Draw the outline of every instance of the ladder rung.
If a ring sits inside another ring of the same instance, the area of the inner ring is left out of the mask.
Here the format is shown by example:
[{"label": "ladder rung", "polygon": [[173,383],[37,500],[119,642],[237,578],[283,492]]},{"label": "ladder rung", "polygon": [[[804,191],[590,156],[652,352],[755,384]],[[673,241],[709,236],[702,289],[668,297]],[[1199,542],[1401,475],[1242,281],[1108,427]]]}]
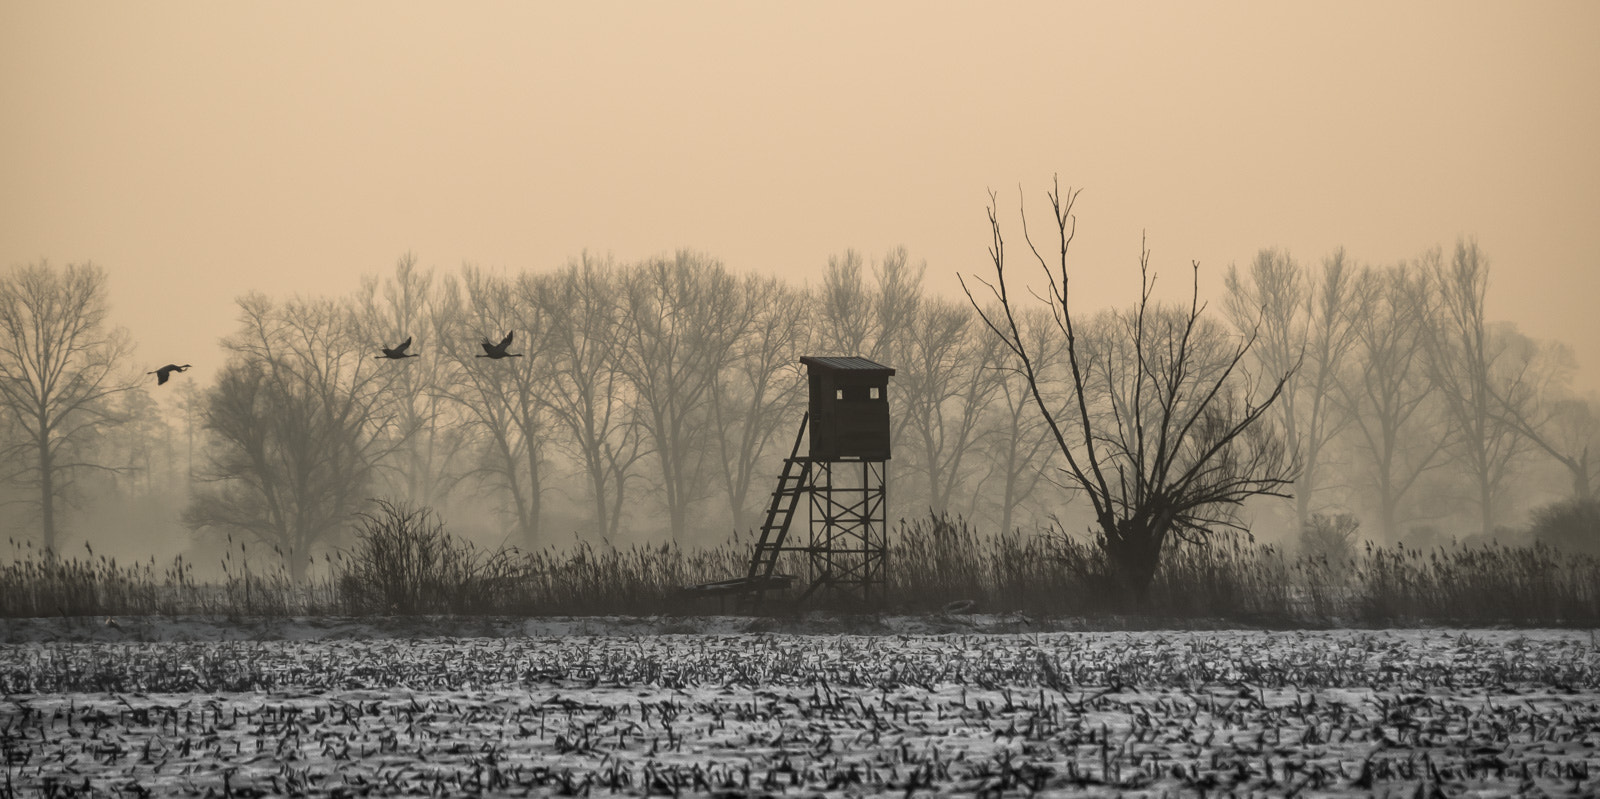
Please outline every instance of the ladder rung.
[{"label": "ladder rung", "polygon": [[[800,448],[809,420],[808,412],[802,419],[791,454],[785,461],[775,490],[771,493],[768,511],[759,540],[755,545],[748,573],[753,576],[772,573],[784,549],[783,544],[797,507],[799,495],[806,492],[809,475],[808,459],[799,456]],[[759,605],[760,597],[759,591],[752,601]]]}]

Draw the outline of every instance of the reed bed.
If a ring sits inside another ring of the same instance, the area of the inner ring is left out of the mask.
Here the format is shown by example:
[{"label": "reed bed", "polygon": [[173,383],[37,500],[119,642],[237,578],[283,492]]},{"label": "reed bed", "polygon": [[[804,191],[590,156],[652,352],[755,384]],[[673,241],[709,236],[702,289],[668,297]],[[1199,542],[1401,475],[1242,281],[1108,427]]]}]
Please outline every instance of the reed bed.
[{"label": "reed bed", "polygon": [[1067,534],[1057,527],[1030,536],[981,534],[959,518],[935,517],[901,524],[892,540],[891,601],[910,611],[935,611],[952,601],[973,600],[975,610],[1078,616],[1133,614],[1166,618],[1207,618],[1308,625],[1418,623],[1591,625],[1600,621],[1600,558],[1562,552],[1540,543],[1513,547],[1497,542],[1472,546],[1455,543],[1430,549],[1370,546],[1345,561],[1293,554],[1233,532],[1215,534],[1206,544],[1170,548],[1142,605],[1128,605],[1113,586],[1104,556],[1092,541]]},{"label": "reed bed", "polygon": [[[1206,544],[1171,548],[1142,603],[1129,603],[1113,587],[1103,555],[1094,542],[1054,527],[1034,532],[983,533],[959,518],[931,517],[900,523],[891,532],[886,611],[905,613],[980,612],[1099,618],[1215,619],[1273,626],[1484,624],[1592,626],[1600,622],[1600,559],[1536,545],[1449,545],[1428,550],[1368,546],[1342,562],[1290,553],[1236,534],[1217,534]],[[624,547],[578,541],[531,552],[514,549],[482,550],[454,536],[422,512],[389,508],[369,518],[354,547],[327,557],[304,582],[295,583],[275,558],[252,558],[246,545],[230,545],[220,578],[198,579],[192,564],[180,558],[164,568],[152,561],[125,565],[101,556],[50,559],[13,542],[12,562],[0,564],[0,615],[8,617],[163,615],[234,617],[346,615],[640,615],[717,613],[725,605],[684,600],[679,589],[745,574],[750,542],[735,537],[720,546],[690,549],[671,544]],[[795,596],[807,585],[804,564],[795,558],[779,565],[799,577]],[[794,608],[780,597],[763,605],[769,613]]]},{"label": "reed bed", "polygon": [[1018,611],[1057,615],[1096,615],[1134,612],[1155,616],[1240,618],[1286,614],[1297,605],[1289,575],[1293,564],[1272,547],[1251,545],[1243,535],[1220,534],[1206,545],[1170,548],[1142,605],[1128,605],[1114,587],[1104,555],[1092,541],[1066,534],[1057,526],[1029,536],[1017,531],[1004,535],[981,534],[963,520],[946,516],[901,523],[892,541],[892,594],[907,611],[933,611],[953,601],[972,600],[976,609],[999,612]]}]

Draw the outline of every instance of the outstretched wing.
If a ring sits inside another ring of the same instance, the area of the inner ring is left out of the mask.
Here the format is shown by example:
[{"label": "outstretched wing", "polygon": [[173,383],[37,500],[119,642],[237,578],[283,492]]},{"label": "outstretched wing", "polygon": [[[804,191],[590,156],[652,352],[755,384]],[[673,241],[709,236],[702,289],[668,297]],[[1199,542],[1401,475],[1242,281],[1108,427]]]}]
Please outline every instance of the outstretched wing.
[{"label": "outstretched wing", "polygon": [[400,353],[404,353],[408,349],[412,342],[412,337],[408,337],[406,340],[397,346],[395,350]]},{"label": "outstretched wing", "polygon": [[503,340],[498,344],[498,349],[503,350],[507,348],[512,342],[514,335],[514,331],[507,333]]},{"label": "outstretched wing", "polygon": [[169,368],[164,367],[155,371],[158,379],[158,385],[162,385],[168,380],[170,372]]},{"label": "outstretched wing", "polygon": [[496,352],[495,346],[485,337],[481,342],[481,346],[487,354],[494,355]]}]

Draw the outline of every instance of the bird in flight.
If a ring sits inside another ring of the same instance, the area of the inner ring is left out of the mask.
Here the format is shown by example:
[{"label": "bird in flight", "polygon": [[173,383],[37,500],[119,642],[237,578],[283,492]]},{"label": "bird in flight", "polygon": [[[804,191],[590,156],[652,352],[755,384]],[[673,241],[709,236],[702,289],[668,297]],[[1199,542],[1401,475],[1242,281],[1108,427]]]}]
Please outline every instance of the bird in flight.
[{"label": "bird in flight", "polygon": [[375,356],[376,359],[403,359],[409,357],[419,357],[419,353],[406,353],[412,342],[412,338],[408,337],[405,341],[393,348],[381,347],[383,354],[379,356]]},{"label": "bird in flight", "polygon": [[508,332],[498,344],[494,344],[486,338],[480,343],[486,354],[475,356],[481,358],[485,357],[493,359],[499,359],[509,357],[522,357],[522,353],[507,353],[506,350],[513,340],[514,332]]},{"label": "bird in flight", "polygon": [[183,372],[192,367],[188,364],[182,365],[169,364],[146,374],[156,374],[158,385],[166,384],[172,372]]}]

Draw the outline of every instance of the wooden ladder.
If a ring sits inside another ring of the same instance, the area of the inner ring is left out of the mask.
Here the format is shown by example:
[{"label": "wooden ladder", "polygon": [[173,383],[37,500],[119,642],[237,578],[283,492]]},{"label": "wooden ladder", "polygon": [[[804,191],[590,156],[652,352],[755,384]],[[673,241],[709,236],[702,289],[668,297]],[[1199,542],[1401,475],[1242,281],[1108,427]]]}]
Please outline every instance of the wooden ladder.
[{"label": "wooden ladder", "polygon": [[[802,419],[791,454],[785,461],[776,489],[772,493],[765,521],[753,552],[747,577],[753,581],[770,579],[773,574],[801,495],[809,491],[810,459],[800,455],[801,442],[804,437],[809,417],[808,412]],[[759,590],[755,599],[759,602]]]}]

